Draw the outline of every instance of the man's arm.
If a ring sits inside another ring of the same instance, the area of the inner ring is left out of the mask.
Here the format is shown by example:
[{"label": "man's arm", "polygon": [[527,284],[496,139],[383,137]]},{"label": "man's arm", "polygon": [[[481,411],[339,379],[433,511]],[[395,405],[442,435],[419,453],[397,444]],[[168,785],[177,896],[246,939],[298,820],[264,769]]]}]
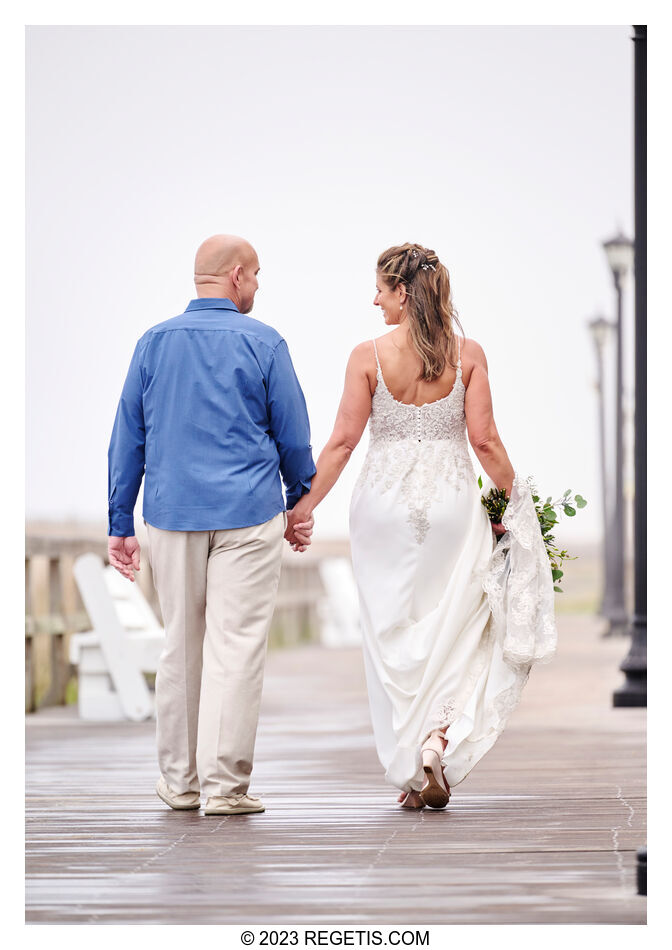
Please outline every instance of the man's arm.
[{"label": "man's arm", "polygon": [[108,452],[108,551],[111,564],[125,576],[133,580],[133,568],[139,569],[139,545],[135,537],[133,513],[145,467],[145,430],[142,397],[143,390],[140,362],[140,342],[134,352],[118,406]]},{"label": "man's arm", "polygon": [[301,496],[310,489],[311,481],[316,471],[310,443],[310,427],[304,395],[295,373],[286,342],[282,340],[275,348],[267,377],[267,402],[272,436],[278,449],[280,460],[280,470],[286,491],[287,509],[293,508]]}]

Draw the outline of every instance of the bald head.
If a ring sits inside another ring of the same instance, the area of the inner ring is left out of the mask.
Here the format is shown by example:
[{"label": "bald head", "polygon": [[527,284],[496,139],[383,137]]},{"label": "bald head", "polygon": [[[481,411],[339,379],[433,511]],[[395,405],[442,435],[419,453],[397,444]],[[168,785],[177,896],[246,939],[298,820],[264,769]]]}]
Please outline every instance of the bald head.
[{"label": "bald head", "polygon": [[241,237],[235,235],[220,234],[207,238],[197,250],[194,269],[194,279],[199,297],[227,297],[233,301],[241,312],[247,313],[251,310],[258,283],[256,276],[259,270],[259,263],[257,255],[251,244]]},{"label": "bald head", "polygon": [[256,253],[250,243],[241,237],[234,235],[219,234],[206,239],[197,250],[195,262],[195,281],[197,285],[201,283],[227,276],[237,264],[249,266],[256,258]]}]

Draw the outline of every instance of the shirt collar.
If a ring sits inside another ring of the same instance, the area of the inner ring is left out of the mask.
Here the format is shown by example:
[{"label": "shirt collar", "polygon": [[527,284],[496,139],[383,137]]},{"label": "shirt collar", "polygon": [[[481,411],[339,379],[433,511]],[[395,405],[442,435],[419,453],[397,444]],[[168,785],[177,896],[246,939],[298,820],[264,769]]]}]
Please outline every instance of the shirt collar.
[{"label": "shirt collar", "polygon": [[208,310],[221,309],[230,310],[235,312],[239,312],[237,306],[228,298],[198,298],[191,300],[185,311],[186,312],[200,310]]}]

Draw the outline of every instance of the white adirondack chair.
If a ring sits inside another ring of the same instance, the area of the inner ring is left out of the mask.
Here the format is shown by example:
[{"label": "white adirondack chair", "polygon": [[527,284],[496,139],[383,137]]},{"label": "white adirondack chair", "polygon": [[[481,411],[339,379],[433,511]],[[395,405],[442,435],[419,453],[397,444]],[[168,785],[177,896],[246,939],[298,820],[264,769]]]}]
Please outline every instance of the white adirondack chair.
[{"label": "white adirondack chair", "polygon": [[320,622],[320,637],[323,645],[329,647],[344,647],[358,645],[361,641],[358,594],[350,560],[346,557],[326,558],[319,562],[319,572],[327,596],[318,603],[318,615]]},{"label": "white adirondack chair", "polygon": [[93,627],[92,631],[72,635],[70,642],[70,661],[78,666],[78,710],[81,718],[89,720],[143,720],[154,716],[154,699],[143,674],[156,671],[160,654],[165,641],[164,631],[138,585],[125,579],[111,566],[105,567],[101,558],[90,553],[77,558],[74,567],[74,576]]}]

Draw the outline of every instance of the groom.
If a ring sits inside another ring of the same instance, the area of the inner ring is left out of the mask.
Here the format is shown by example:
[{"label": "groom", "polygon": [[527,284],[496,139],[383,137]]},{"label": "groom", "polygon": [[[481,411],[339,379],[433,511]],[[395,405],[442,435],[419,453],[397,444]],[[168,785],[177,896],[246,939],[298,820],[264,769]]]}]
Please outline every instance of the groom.
[{"label": "groom", "polygon": [[173,809],[199,809],[201,791],[207,799],[204,813],[229,815],[265,811],[261,800],[248,794],[260,702],[267,639],[279,581],[283,535],[297,552],[310,544],[312,522],[288,527],[280,476],[285,483],[287,508],[292,508],[309,487],[315,473],[305,401],[284,340],[275,329],[249,317],[258,285],[259,261],[252,245],[237,236],[215,235],[198,247],[195,264],[196,297],[182,314],[148,330],[137,343],[119,403],[109,449],[109,562],[131,582],[140,565],[140,548],[134,532],[133,510],[144,473],[143,514],[148,531],[149,555],[167,637],[156,677],[157,742],[160,771],[156,794]]}]

